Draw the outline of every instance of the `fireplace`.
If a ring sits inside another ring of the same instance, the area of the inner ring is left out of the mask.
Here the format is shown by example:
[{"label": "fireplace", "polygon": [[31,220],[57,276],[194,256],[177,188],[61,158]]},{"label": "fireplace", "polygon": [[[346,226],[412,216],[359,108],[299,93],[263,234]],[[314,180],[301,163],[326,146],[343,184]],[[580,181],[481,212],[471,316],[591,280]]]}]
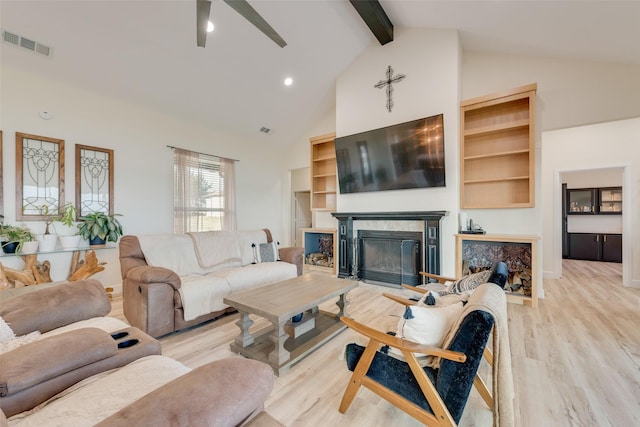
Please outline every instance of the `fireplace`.
[{"label": "fireplace", "polygon": [[[367,212],[351,213],[333,212],[332,216],[338,220],[338,230],[336,254],[338,278],[367,279],[391,284],[406,283],[421,284],[421,277],[417,272],[422,271],[440,275],[440,223],[443,217],[447,215],[448,211],[420,211],[418,212]],[[359,251],[362,244],[358,229],[353,226],[357,222],[361,225],[367,223],[380,223],[384,225],[383,229],[376,227],[363,226],[364,231],[379,231],[385,236],[395,232],[418,232],[408,237],[404,234],[400,239],[400,243],[396,243],[396,252],[400,258],[399,265],[410,259],[415,261],[415,266],[404,266],[400,269],[388,269],[379,266],[365,274],[373,274],[377,278],[363,277],[363,271],[370,270],[367,265],[362,269],[362,257],[366,258],[367,252],[372,253],[374,249],[365,247],[365,254],[361,255]],[[412,223],[417,230],[404,228],[404,223]],[[410,253],[417,252],[417,261]],[[413,272],[407,273],[410,268]],[[401,243],[406,240],[410,242]]]},{"label": "fireplace", "polygon": [[358,230],[358,236],[356,260],[359,277],[365,280],[376,281],[398,285],[402,283],[416,286],[422,282],[419,273],[422,269],[421,258],[422,236],[421,232]]}]

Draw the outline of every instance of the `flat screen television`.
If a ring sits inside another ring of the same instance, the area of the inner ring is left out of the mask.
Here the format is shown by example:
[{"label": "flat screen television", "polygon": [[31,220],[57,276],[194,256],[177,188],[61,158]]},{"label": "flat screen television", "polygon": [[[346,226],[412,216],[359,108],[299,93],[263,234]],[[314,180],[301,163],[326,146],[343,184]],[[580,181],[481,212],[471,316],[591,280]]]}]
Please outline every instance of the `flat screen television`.
[{"label": "flat screen television", "polygon": [[445,186],[445,168],[444,145],[443,114],[424,118],[335,139],[337,170],[340,190],[341,194]]}]

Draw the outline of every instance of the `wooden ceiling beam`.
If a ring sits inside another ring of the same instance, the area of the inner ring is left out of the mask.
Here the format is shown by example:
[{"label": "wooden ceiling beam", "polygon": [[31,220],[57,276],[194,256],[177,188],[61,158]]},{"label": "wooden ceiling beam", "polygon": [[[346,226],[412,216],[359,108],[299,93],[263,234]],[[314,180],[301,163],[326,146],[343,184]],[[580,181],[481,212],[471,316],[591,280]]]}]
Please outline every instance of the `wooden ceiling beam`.
[{"label": "wooden ceiling beam", "polygon": [[392,41],[393,41],[393,25],[378,0],[349,0],[352,5],[356,10],[375,36],[382,46]]}]

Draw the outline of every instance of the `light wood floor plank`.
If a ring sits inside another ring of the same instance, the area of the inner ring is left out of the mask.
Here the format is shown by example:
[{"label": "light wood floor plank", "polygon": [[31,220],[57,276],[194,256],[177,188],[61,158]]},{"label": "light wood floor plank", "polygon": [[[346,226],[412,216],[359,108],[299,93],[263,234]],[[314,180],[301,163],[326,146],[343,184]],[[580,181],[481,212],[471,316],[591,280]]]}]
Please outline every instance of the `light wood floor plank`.
[{"label": "light wood floor plank", "polygon": [[[515,388],[516,425],[524,427],[554,426],[640,426],[640,290],[622,287],[621,264],[564,260],[564,278],[556,280],[544,280],[545,296],[537,309],[515,304],[508,305],[509,328]],[[421,424],[366,389],[361,389],[346,414],[339,414],[338,407],[350,375],[342,355],[345,344],[352,342],[366,343],[363,338],[351,330],[347,330],[297,364],[285,375],[276,378],[274,389],[266,404],[267,412],[287,426],[313,427],[321,425],[350,426],[417,426]],[[164,354],[194,368],[225,357],[240,357],[229,351],[229,345],[238,332],[236,314],[205,325],[160,339]],[[397,304],[381,296],[382,291],[409,296],[409,291],[364,284],[349,294],[349,312],[356,319],[382,330],[394,330],[403,309]],[[492,413],[473,389],[460,426],[492,426]],[[123,320],[121,296],[115,295],[111,314]],[[479,371],[490,388],[490,380],[487,364],[483,362]],[[255,331],[269,324],[259,318],[253,318]],[[336,313],[338,309],[332,301],[320,307]]]}]

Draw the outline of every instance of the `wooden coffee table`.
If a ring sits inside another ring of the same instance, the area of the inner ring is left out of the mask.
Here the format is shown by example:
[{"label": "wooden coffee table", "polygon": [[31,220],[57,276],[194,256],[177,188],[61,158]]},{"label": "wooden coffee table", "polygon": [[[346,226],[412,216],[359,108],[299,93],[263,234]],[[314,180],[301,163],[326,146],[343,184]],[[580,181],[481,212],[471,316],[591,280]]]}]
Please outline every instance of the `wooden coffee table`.
[{"label": "wooden coffee table", "polygon": [[[347,327],[338,319],[347,315],[346,308],[347,304],[346,295],[350,290],[358,286],[358,282],[344,279],[340,279],[320,273],[309,273],[298,277],[256,289],[231,294],[224,299],[225,304],[232,306],[240,312],[240,318],[236,324],[240,327],[241,333],[231,344],[231,350],[247,357],[265,362],[271,365],[277,375],[286,373],[291,366],[345,329]],[[303,321],[315,322],[313,328],[301,334],[296,334],[294,338],[287,333],[295,325],[290,322],[292,316],[305,312]],[[248,314],[253,314],[271,321],[272,327],[250,334],[249,329],[253,323]],[[318,309],[320,303],[337,297],[338,314],[326,312]]]}]

